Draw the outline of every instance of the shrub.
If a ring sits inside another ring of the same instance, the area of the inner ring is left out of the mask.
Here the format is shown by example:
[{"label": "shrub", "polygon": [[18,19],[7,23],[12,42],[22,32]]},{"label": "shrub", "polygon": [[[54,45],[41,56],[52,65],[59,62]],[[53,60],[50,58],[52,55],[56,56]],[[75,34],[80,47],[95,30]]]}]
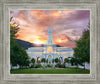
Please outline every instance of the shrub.
[{"label": "shrub", "polygon": [[47,67],[52,67],[52,65],[50,64],[48,64]]},{"label": "shrub", "polygon": [[36,64],[32,64],[31,68],[35,68],[36,66]]},{"label": "shrub", "polygon": [[65,68],[65,64],[56,64],[55,67],[64,68]]},{"label": "shrub", "polygon": [[43,66],[40,64],[36,64],[35,68],[41,68]]},{"label": "shrub", "polygon": [[40,61],[45,63],[46,61],[46,59],[45,58],[41,58],[43,59]]}]

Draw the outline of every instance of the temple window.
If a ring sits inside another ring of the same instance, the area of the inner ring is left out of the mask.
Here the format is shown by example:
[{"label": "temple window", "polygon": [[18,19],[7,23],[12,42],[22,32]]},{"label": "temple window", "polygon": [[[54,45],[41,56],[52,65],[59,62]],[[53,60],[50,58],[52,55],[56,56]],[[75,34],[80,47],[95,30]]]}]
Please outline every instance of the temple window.
[{"label": "temple window", "polygon": [[52,47],[48,47],[48,53],[52,53]]}]

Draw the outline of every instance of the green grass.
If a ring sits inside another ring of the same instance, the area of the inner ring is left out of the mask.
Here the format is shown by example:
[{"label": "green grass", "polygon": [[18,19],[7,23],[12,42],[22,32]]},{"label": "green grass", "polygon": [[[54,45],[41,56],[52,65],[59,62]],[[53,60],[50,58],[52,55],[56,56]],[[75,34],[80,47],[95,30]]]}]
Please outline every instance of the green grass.
[{"label": "green grass", "polygon": [[67,68],[65,69],[17,69],[11,70],[11,74],[89,74],[90,72],[90,70],[86,70],[77,68]]}]

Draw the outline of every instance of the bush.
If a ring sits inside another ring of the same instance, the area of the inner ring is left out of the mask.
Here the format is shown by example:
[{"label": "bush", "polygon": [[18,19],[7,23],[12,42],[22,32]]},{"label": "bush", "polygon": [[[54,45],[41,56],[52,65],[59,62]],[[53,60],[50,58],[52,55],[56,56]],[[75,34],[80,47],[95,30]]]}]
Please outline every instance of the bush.
[{"label": "bush", "polygon": [[65,64],[56,64],[55,67],[64,68],[65,68]]},{"label": "bush", "polygon": [[35,68],[41,68],[43,66],[40,64],[36,64]]},{"label": "bush", "polygon": [[52,65],[48,64],[47,67],[52,67]]},{"label": "bush", "polygon": [[35,68],[36,66],[36,64],[32,64],[31,68]]}]

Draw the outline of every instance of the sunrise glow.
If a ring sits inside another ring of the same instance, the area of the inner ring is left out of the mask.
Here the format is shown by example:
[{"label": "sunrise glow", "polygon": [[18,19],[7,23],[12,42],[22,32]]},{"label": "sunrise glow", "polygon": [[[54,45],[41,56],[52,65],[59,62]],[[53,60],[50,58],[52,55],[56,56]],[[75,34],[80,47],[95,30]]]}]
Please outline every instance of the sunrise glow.
[{"label": "sunrise glow", "polygon": [[10,16],[12,17],[13,15],[13,19],[12,22],[16,22],[16,24],[19,24],[20,28],[20,29],[17,34],[18,34],[17,40],[18,39],[23,40],[28,42],[40,45],[41,44],[45,44],[47,42],[48,36],[48,31],[49,27],[51,27],[53,32],[53,39],[54,43],[56,43],[58,45],[68,47],[74,47],[76,46],[75,41],[79,39],[82,35],[82,31],[83,33],[84,29],[87,29],[87,26],[89,22],[90,16],[90,11],[88,10],[12,10],[14,11],[10,11]]},{"label": "sunrise glow", "polygon": [[38,40],[36,41],[35,41],[32,43],[39,44],[43,44],[43,42]]}]

